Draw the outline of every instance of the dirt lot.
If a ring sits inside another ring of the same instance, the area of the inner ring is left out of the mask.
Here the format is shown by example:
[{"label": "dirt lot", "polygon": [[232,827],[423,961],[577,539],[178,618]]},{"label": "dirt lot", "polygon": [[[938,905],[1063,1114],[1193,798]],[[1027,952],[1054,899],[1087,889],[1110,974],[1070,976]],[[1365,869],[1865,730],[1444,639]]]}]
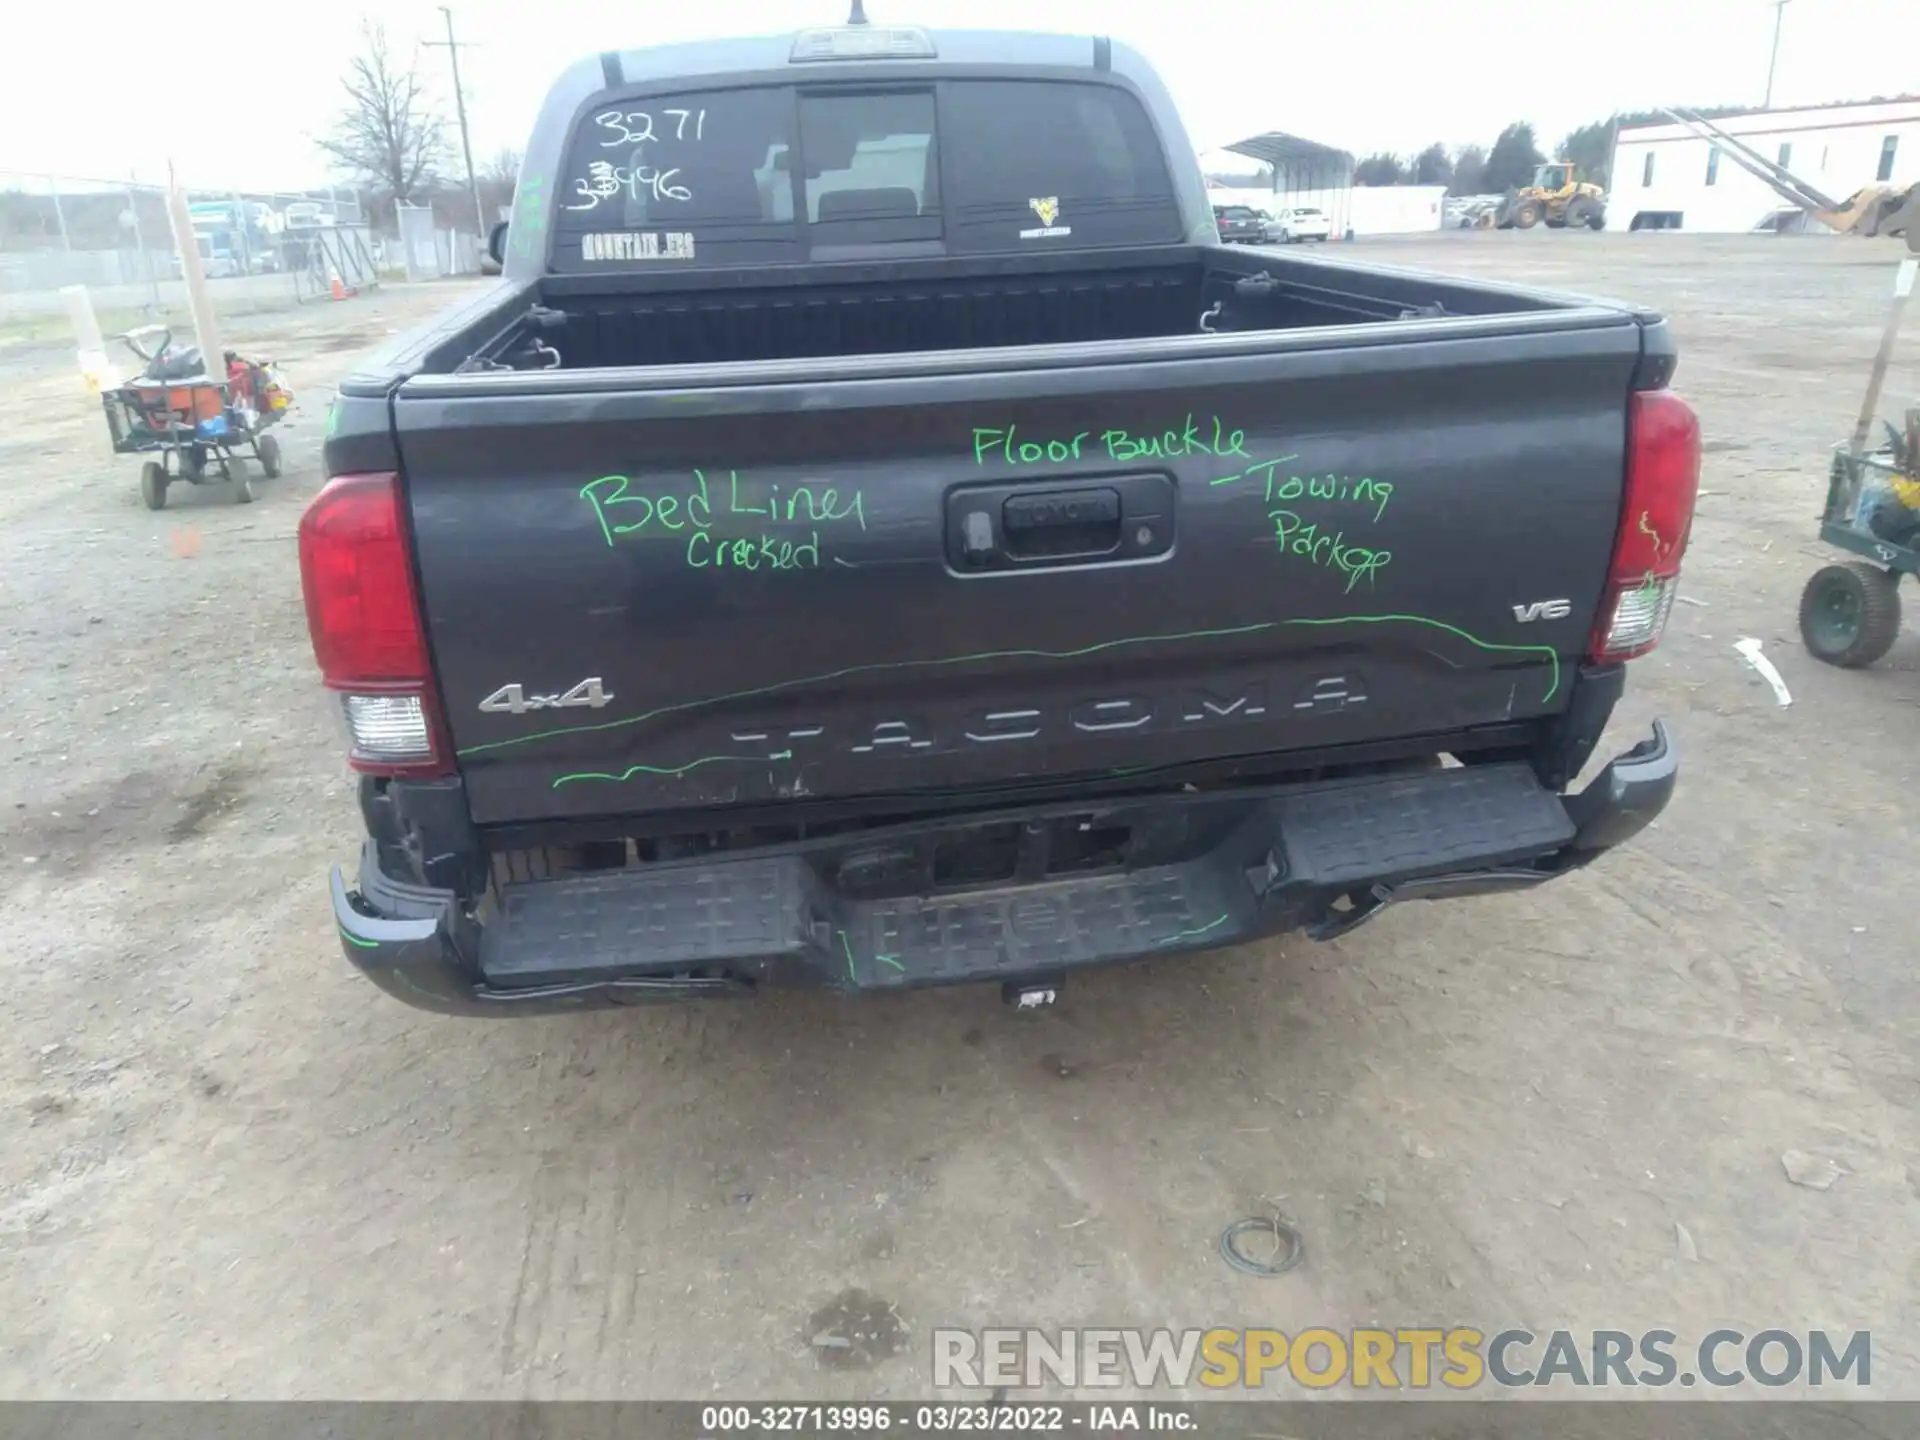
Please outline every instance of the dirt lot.
[{"label": "dirt lot", "polygon": [[[1829,558],[1811,538],[1826,449],[1849,425],[1885,311],[1895,251],[1869,242],[1493,232],[1367,246],[1379,258],[1635,298],[1672,316],[1710,449],[1684,594],[1664,648],[1639,663],[1610,747],[1667,716],[1686,756],[1680,795],[1657,829],[1585,874],[1530,895],[1400,909],[1329,947],[1296,940],[1077,978],[1056,1013],[1016,1020],[987,988],[861,1002],[777,995],[752,1004],[487,1025],[411,1013],[348,972],[329,922],[324,871],[357,845],[350,782],[311,675],[291,536],[319,481],[318,440],[329,387],[362,346],[456,298],[449,287],[400,289],[259,324],[237,338],[282,360],[303,401],[285,436],[289,474],[243,508],[212,487],[148,514],[62,355],[0,357],[0,668],[9,698],[0,721],[0,1145],[0,1396],[579,1397],[924,1395],[932,1383],[927,1332],[934,1324],[1667,1326],[1693,1338],[1716,1326],[1873,1328],[1876,1391],[1920,1395],[1920,988],[1904,859],[1917,851],[1920,635],[1865,674],[1821,668],[1798,647],[1793,616],[1802,581]],[[1222,1225],[1273,1203],[1300,1225],[1309,1263],[1280,1281],[1239,1278],[1213,1252]],[[904,1348],[862,1369],[823,1369],[808,1341],[855,1289],[905,1323]],[[1789,1183],[1781,1154],[1829,1156],[1847,1172],[1826,1191]],[[1784,710],[1732,646],[1759,637],[1794,693]],[[1891,397],[1920,395],[1916,332]]]}]

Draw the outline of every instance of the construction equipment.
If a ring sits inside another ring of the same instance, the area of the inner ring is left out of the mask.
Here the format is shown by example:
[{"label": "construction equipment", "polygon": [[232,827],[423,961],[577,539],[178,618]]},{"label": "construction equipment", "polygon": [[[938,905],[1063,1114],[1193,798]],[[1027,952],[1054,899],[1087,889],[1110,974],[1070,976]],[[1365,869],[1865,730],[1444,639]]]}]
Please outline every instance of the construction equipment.
[{"label": "construction equipment", "polygon": [[1665,113],[1700,138],[1704,139],[1820,224],[1839,233],[1869,236],[1881,235],[1898,238],[1920,228],[1920,183],[1904,188],[1880,184],[1865,185],[1843,201],[1833,199],[1696,112],[1680,108],[1666,108]]},{"label": "construction equipment", "polygon": [[1531,184],[1509,193],[1499,210],[1493,223],[1500,229],[1531,228],[1543,221],[1552,229],[1585,226],[1597,231],[1606,225],[1606,194],[1599,186],[1576,180],[1574,164],[1563,159],[1538,166]]}]

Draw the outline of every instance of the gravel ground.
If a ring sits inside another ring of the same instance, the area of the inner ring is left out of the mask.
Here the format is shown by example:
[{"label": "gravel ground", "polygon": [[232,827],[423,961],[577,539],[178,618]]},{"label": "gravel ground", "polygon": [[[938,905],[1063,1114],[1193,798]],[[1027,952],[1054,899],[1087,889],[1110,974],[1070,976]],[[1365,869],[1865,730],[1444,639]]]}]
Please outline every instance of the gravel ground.
[{"label": "gravel ground", "polygon": [[[0,720],[0,1146],[0,1397],[911,1397],[931,1387],[929,1328],[939,1324],[1599,1327],[1873,1329],[1875,1392],[1920,1396],[1920,1079],[1911,895],[1893,867],[1914,848],[1920,639],[1862,674],[1820,667],[1797,644],[1797,592],[1828,556],[1813,538],[1827,449],[1850,425],[1886,310],[1895,250],[1873,242],[1491,231],[1363,246],[1375,258],[1650,301],[1673,318],[1710,451],[1683,593],[1664,647],[1640,663],[1605,751],[1665,715],[1684,750],[1682,790],[1657,828],[1585,873],[1532,894],[1399,909],[1331,946],[1296,939],[1076,978],[1057,1012],[1016,1019],[984,988],[867,1000],[781,995],[742,1005],[484,1024],[411,1013],[348,973],[329,922],[324,868],[357,845],[351,786],[305,648],[292,533],[319,481],[320,416],[355,351],[457,299],[458,286],[403,287],[254,324],[237,338],[281,362],[303,400],[282,433],[288,472],[244,508],[211,486],[148,514],[63,355],[10,356],[0,400],[0,670],[10,699]],[[1303,1230],[1309,1263],[1278,1282],[1239,1278],[1213,1252],[1224,1223],[1272,1204]],[[862,1307],[900,1318],[903,1340],[828,1369],[808,1342],[824,1322]],[[1795,697],[1785,709],[1732,647],[1760,638]],[[1825,1191],[1790,1183],[1781,1156],[1799,1150],[1844,1170]],[[1920,395],[1911,345],[1890,397]]]}]

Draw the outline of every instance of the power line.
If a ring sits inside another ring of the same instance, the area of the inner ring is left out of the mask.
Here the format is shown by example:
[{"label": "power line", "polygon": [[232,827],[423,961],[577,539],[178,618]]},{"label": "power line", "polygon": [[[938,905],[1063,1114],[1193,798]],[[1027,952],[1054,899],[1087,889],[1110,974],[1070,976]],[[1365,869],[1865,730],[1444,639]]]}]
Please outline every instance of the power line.
[{"label": "power line", "polygon": [[458,49],[465,45],[471,48],[470,42],[460,42],[455,39],[453,18],[450,6],[438,6],[445,19],[447,38],[444,42],[436,41],[425,42],[430,48],[448,48],[450,59],[459,128],[469,190],[474,207],[479,236],[484,243],[490,229],[485,216],[472,157],[468,123],[458,63]]}]

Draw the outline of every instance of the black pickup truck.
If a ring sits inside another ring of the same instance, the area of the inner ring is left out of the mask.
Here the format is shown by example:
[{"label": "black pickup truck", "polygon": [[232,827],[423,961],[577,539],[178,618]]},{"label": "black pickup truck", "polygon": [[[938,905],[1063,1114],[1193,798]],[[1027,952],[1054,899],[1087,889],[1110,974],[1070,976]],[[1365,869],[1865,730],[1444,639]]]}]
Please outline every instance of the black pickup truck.
[{"label": "black pickup truck", "polygon": [[497,1015],[730,994],[785,982],[872,991],[993,978],[1035,1004],[1077,965],[1201,950],[1289,929],[1334,937],[1397,901],[1521,889],[1569,872],[1638,832],[1669,800],[1676,760],[1661,726],[1572,793],[1623,688],[1625,662],[1657,644],[1672,600],[1698,482],[1698,422],[1667,386],[1676,358],[1667,325],[1645,311],[1375,266],[1223,247],[1193,151],[1163,86],[1140,56],[1102,38],[862,26],[600,55],[561,76],[531,136],[495,284],[347,378],[328,420],[328,483],[301,522],[301,571],[317,662],[345,717],[367,834],[355,877],[333,872],[332,902],[346,958],[395,997],[437,1011]]}]

